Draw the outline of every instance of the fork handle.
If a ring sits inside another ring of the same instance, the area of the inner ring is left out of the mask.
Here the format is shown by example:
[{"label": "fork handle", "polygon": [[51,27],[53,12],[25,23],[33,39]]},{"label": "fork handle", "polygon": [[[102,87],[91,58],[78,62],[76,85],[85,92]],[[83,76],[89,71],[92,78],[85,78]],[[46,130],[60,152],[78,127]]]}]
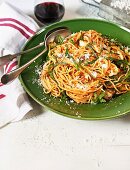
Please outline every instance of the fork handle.
[{"label": "fork handle", "polygon": [[6,64],[12,60],[17,56],[15,55],[7,54],[9,55],[7,55],[0,57],[0,67]]},{"label": "fork handle", "polygon": [[4,74],[1,78],[1,83],[3,84],[7,84],[12,81],[20,75],[28,66],[41,56],[47,51],[47,48],[45,48],[42,52],[37,55],[25,64],[18,68],[8,73]]},{"label": "fork handle", "polygon": [[42,42],[36,46],[24,51],[22,51],[18,53],[14,54],[10,54],[0,57],[0,67],[6,64],[18,56],[32,51],[35,49],[36,49],[44,45],[44,42]]}]

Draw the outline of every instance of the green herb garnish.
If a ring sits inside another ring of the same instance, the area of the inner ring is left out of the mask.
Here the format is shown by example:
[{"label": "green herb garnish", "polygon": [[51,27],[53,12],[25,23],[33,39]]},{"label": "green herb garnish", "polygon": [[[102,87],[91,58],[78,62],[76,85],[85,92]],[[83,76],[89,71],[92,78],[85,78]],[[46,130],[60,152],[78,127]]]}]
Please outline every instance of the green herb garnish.
[{"label": "green herb garnish", "polygon": [[51,78],[55,80],[54,75],[53,77],[53,73],[54,63],[51,63],[48,67],[48,72]]},{"label": "green herb garnish", "polygon": [[65,57],[66,55],[68,58],[69,52],[68,47],[66,47]]},{"label": "green herb garnish", "polygon": [[50,71],[49,74],[52,79],[55,80],[53,73],[53,71]]},{"label": "green herb garnish", "polygon": [[60,44],[58,45],[63,44],[64,39],[61,35],[57,35],[56,38],[57,45],[58,44]]},{"label": "green herb garnish", "polygon": [[95,91],[94,96],[93,102],[96,103],[102,103],[106,102],[105,98],[104,100],[105,92],[102,91],[99,95],[98,95]]},{"label": "green herb garnish", "polygon": [[127,68],[129,65],[130,65],[128,61],[126,60],[124,60],[116,59],[112,57],[108,57],[107,59],[111,61],[116,65],[123,69],[124,69],[125,72]]},{"label": "green herb garnish", "polygon": [[70,44],[71,42],[74,46],[75,43],[73,39],[68,40],[70,41]]},{"label": "green herb garnish", "polygon": [[69,52],[68,48],[66,48],[65,56],[71,59],[72,59],[72,60],[74,64],[76,69],[79,70],[79,64],[80,66],[79,62],[77,63],[73,57],[73,56],[70,55]]},{"label": "green herb garnish", "polygon": [[86,66],[87,65],[95,63],[95,61],[100,57],[96,57],[94,60],[90,61],[86,61],[84,65]]},{"label": "green herb garnish", "polygon": [[82,33],[79,39],[80,40],[84,40],[83,37]]}]

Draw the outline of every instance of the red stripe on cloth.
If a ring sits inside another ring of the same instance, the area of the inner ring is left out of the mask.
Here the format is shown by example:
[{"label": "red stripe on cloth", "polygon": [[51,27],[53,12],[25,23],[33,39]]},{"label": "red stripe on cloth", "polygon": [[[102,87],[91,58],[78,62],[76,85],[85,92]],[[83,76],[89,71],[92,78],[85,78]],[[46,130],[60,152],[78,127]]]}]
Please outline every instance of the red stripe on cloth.
[{"label": "red stripe on cloth", "polygon": [[8,63],[4,66],[4,73],[7,73],[7,71],[12,63],[16,62],[17,60],[17,58],[14,58],[13,60]]},{"label": "red stripe on cloth", "polygon": [[8,23],[3,23],[5,24],[0,24],[0,26],[6,26],[11,27],[17,30],[24,36],[28,39],[31,37],[23,30],[19,27],[15,25]]},{"label": "red stripe on cloth", "polygon": [[4,98],[6,95],[2,94],[0,94],[0,99]]},{"label": "red stripe on cloth", "polygon": [[14,61],[9,67],[6,71],[6,73],[8,73],[19,63],[16,61]]},{"label": "red stripe on cloth", "polygon": [[0,22],[3,21],[1,22],[6,21],[11,21],[18,24],[27,30],[29,33],[34,34],[35,34],[35,31],[34,31],[24,24],[17,20],[12,18],[0,18]]},{"label": "red stripe on cloth", "polygon": [[0,81],[0,87],[3,86],[3,85]]},{"label": "red stripe on cloth", "polygon": [[6,71],[9,64],[8,62],[5,66],[5,71]]}]

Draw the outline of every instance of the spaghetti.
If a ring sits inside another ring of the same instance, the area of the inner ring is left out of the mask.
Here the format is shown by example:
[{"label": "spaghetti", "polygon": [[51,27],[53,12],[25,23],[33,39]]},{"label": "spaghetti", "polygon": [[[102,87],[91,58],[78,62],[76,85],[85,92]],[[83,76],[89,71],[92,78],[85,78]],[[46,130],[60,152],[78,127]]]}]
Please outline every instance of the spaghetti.
[{"label": "spaghetti", "polygon": [[40,77],[43,87],[45,93],[49,93],[56,97],[62,97],[63,93],[67,93],[65,94],[72,99],[77,103],[92,103],[105,102],[115,96],[130,91],[130,55],[129,48],[122,45],[114,40],[104,36],[100,33],[99,33],[94,30],[87,31],[82,31],[72,34],[68,37],[60,44],[54,44],[53,48],[52,45],[48,53],[48,60],[43,66]]}]

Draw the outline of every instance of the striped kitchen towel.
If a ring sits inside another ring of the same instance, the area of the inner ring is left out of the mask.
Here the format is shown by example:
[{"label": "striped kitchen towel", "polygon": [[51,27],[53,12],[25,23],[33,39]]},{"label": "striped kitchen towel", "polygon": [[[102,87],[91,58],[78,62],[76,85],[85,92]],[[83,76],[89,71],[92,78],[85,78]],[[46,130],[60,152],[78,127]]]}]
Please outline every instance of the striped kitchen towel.
[{"label": "striped kitchen towel", "polygon": [[[12,5],[8,3],[5,2],[0,5],[0,56],[2,56],[8,54],[12,54],[20,51],[23,46],[28,39],[35,34],[35,33],[39,28],[35,21],[31,18],[18,9]],[[8,85],[4,85],[0,82],[0,127],[11,122],[18,121],[22,119],[26,113],[28,113],[32,108],[32,107],[25,92],[22,87],[18,79],[17,79]],[[0,77],[4,74],[9,72],[17,67],[17,57],[10,62],[6,65],[4,67],[0,68]]]}]

